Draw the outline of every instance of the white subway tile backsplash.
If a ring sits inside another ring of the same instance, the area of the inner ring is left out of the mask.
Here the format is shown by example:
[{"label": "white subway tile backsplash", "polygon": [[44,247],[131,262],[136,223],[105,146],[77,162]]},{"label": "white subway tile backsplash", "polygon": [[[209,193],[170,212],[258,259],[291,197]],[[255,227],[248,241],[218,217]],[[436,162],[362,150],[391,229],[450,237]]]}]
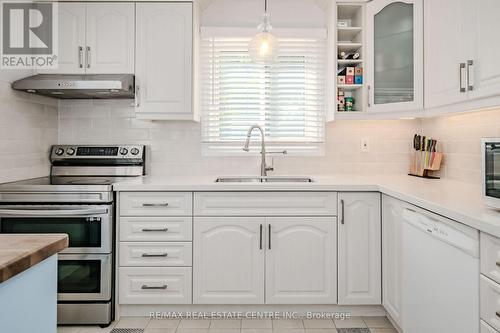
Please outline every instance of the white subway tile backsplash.
[{"label": "white subway tile backsplash", "polygon": [[442,170],[440,175],[445,178],[480,184],[481,170],[481,160],[480,143],[482,138],[487,137],[500,137],[500,109],[496,110],[484,111],[432,118],[422,120],[422,132],[426,135],[440,140],[442,150],[446,153],[443,162]]},{"label": "white subway tile backsplash", "polygon": [[0,82],[0,182],[4,182],[36,177],[47,176],[50,170],[49,155],[49,145],[56,143],[58,139],[58,121],[57,100],[24,93],[12,90],[9,83]]},{"label": "white subway tile backsplash", "polygon": [[[199,122],[145,121],[136,119],[133,107],[126,101],[113,101],[99,100],[91,103],[78,101],[63,101],[59,106],[59,143],[142,143],[148,146],[149,160],[148,173],[159,175],[207,175],[255,174],[259,172],[259,156],[223,157],[225,158],[201,156],[201,128]],[[396,120],[394,121],[343,121],[327,124],[326,133],[326,156],[310,157],[300,157],[288,156],[273,159],[277,174],[328,174],[357,172],[366,174],[373,172],[375,166],[378,173],[388,173],[388,170],[406,171],[410,141],[415,131],[420,128],[420,120]],[[371,148],[369,153],[361,153],[360,148],[360,137],[370,137]],[[378,157],[382,153],[387,153],[382,157]]]}]

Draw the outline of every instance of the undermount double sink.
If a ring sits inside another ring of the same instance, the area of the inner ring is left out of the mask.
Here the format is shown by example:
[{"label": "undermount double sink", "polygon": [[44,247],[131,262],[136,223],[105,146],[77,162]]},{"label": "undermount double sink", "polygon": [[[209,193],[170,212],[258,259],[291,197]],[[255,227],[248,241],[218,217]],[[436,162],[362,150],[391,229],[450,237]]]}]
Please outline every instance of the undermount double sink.
[{"label": "undermount double sink", "polygon": [[234,176],[232,177],[221,177],[216,179],[215,183],[310,183],[315,181],[311,178],[307,177],[275,176]]}]

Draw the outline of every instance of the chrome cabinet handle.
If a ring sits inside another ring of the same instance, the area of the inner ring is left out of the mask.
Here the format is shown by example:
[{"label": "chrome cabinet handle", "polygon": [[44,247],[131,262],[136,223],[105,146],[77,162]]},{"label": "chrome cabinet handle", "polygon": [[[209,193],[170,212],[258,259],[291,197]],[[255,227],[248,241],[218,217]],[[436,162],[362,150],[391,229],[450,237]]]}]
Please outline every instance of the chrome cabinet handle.
[{"label": "chrome cabinet handle", "polygon": [[268,227],[268,248],[270,251],[271,247],[271,224],[269,224]]},{"label": "chrome cabinet handle", "polygon": [[500,267],[500,262],[497,261],[496,264],[496,266]]},{"label": "chrome cabinet handle", "polygon": [[167,257],[168,255],[168,253],[156,254],[143,253],[142,256],[142,257],[146,258],[153,257]]},{"label": "chrome cabinet handle", "polygon": [[87,45],[86,52],[86,60],[87,68],[90,68],[91,66],[91,48],[88,46]]},{"label": "chrome cabinet handle", "polygon": [[342,225],[345,224],[344,214],[345,204],[344,200],[342,199],[340,200],[341,206],[341,223]]},{"label": "chrome cabinet handle", "polygon": [[163,290],[167,289],[168,286],[165,284],[166,285],[158,286],[154,286],[142,285],[141,288],[143,290]]},{"label": "chrome cabinet handle", "polygon": [[260,233],[259,248],[261,251],[263,248],[263,226],[264,225],[260,224]]},{"label": "chrome cabinet handle", "polygon": [[83,68],[83,47],[81,46],[78,47],[79,57],[78,55],[79,63],[79,68]]},{"label": "chrome cabinet handle", "polygon": [[468,60],[467,63],[467,90],[469,91],[473,91],[474,89],[474,64],[473,60]]},{"label": "chrome cabinet handle", "polygon": [[495,314],[499,319],[500,317],[500,311],[496,311],[498,312],[495,312]]},{"label": "chrome cabinet handle", "polygon": [[136,107],[139,107],[140,105],[140,86],[138,85],[136,85],[135,93],[136,95],[135,94],[136,102]]},{"label": "chrome cabinet handle", "polygon": [[166,228],[160,228],[156,229],[148,228],[143,228],[142,231],[145,232],[166,232],[170,229]]},{"label": "chrome cabinet handle", "polygon": [[367,85],[367,105],[369,109],[371,106],[370,97],[371,99],[371,85]]},{"label": "chrome cabinet handle", "polygon": [[142,206],[145,207],[168,207],[169,204],[167,203],[143,203]]},{"label": "chrome cabinet handle", "polygon": [[460,83],[460,92],[466,92],[466,64],[464,63],[460,63],[459,67]]}]

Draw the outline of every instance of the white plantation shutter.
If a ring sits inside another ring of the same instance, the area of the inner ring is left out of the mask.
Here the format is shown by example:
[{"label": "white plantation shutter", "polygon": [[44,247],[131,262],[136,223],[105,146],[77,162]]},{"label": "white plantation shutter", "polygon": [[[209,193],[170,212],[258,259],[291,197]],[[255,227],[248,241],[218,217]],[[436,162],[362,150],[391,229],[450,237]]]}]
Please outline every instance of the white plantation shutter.
[{"label": "white plantation shutter", "polygon": [[[202,139],[205,153],[210,154],[240,152],[248,129],[251,125],[258,124],[265,130],[266,142],[273,149],[286,149],[291,152],[310,153],[320,153],[324,142],[325,106],[324,78],[325,72],[325,54],[326,42],[324,37],[279,38],[280,50],[277,62],[270,66],[259,65],[252,63],[248,54],[248,43],[251,38],[217,37],[204,37],[202,39]],[[253,139],[255,147],[260,140],[260,135],[257,130]]]}]

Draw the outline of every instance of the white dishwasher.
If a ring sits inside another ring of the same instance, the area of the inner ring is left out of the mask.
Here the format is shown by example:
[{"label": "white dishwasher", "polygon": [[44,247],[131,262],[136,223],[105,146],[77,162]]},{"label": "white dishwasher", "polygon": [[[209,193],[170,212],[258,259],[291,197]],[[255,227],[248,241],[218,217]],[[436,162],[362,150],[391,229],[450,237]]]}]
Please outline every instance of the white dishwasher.
[{"label": "white dishwasher", "polygon": [[402,328],[404,333],[479,333],[479,278],[480,274],[479,251],[479,231],[456,222],[415,207],[414,209],[405,208],[403,212],[402,235],[401,291],[402,313]]}]

